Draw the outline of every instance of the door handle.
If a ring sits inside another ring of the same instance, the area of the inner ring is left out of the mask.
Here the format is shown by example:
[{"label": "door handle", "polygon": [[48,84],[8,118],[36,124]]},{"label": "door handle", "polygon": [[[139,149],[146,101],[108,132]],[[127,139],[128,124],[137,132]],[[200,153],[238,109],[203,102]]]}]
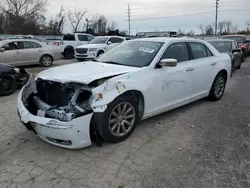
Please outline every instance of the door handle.
[{"label": "door handle", "polygon": [[195,69],[191,67],[190,67],[185,70],[187,71],[193,71]]},{"label": "door handle", "polygon": [[17,50],[16,54],[20,54],[22,52],[18,51]]},{"label": "door handle", "polygon": [[213,66],[217,64],[216,62],[212,62],[211,65]]}]

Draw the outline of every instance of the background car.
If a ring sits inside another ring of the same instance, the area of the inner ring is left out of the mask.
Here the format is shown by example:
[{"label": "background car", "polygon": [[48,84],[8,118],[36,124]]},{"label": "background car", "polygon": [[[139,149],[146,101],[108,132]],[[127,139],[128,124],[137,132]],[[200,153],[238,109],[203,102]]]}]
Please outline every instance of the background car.
[{"label": "background car", "polygon": [[96,37],[88,44],[82,45],[75,48],[75,57],[80,61],[82,61],[86,59],[93,59],[100,56],[102,54],[116,46],[127,39],[123,38],[125,37],[113,36],[98,36],[100,37]]},{"label": "background car", "polygon": [[0,96],[4,96],[12,94],[17,88],[20,88],[26,84],[29,78],[29,74],[26,72],[24,68],[19,68],[8,65],[2,64],[0,62]]},{"label": "background car", "polygon": [[29,130],[33,130],[45,141],[58,146],[73,149],[90,146],[92,142],[103,140],[113,143],[121,142],[129,137],[135,129],[137,123],[144,119],[148,118],[206,97],[214,101],[221,99],[225,90],[226,83],[230,79],[231,69],[231,58],[226,54],[220,53],[210,44],[202,40],[183,38],[158,38],[135,39],[124,42],[108,51],[93,61],[89,61],[56,67],[42,72],[38,76],[33,76],[18,94],[17,105],[19,115],[22,122]]},{"label": "background car", "polygon": [[67,34],[62,37],[62,40],[60,40],[54,41],[54,45],[58,46],[60,49],[61,54],[63,55],[65,59],[70,59],[74,58],[74,48],[78,46],[83,44],[87,44],[92,40],[94,39],[94,36],[89,34],[83,33],[74,33],[72,34]]},{"label": "background car", "polygon": [[228,53],[232,61],[232,72],[236,69],[240,69],[241,67],[241,63],[243,62],[244,58],[244,56],[242,52],[241,48],[239,48],[237,43],[235,42],[237,41],[226,39],[215,39],[211,40],[207,40],[207,42],[208,42],[215,47],[218,51],[222,53]]},{"label": "background car", "polygon": [[238,43],[239,47],[242,49],[245,59],[249,54],[249,45],[246,40],[246,36],[244,35],[225,35],[220,38],[225,39],[229,39],[234,40]]},{"label": "background car", "polygon": [[52,65],[53,61],[60,59],[61,59],[62,56],[60,52],[59,48],[53,45],[47,45],[46,43],[40,42],[36,40],[26,39],[12,39],[10,40],[6,40],[0,41],[0,63],[4,63],[17,66],[22,65],[39,64],[45,67],[48,67]]}]

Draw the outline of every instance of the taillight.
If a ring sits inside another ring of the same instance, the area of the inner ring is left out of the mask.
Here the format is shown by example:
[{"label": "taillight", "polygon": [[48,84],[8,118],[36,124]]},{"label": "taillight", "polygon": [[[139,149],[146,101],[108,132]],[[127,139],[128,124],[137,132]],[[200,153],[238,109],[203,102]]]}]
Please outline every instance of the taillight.
[{"label": "taillight", "polygon": [[60,42],[54,42],[54,45],[59,46],[60,44]]}]

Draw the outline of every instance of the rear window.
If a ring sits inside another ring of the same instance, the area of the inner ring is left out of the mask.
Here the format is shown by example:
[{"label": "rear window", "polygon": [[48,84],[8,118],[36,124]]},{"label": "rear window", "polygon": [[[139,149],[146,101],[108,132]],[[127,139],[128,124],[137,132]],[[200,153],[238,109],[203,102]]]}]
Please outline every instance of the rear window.
[{"label": "rear window", "polygon": [[75,41],[75,35],[71,34],[66,34],[68,35],[64,35],[63,38],[64,41]]},{"label": "rear window", "polygon": [[242,43],[246,41],[244,37],[240,36],[223,36],[222,39],[229,39],[234,40],[238,43]]}]

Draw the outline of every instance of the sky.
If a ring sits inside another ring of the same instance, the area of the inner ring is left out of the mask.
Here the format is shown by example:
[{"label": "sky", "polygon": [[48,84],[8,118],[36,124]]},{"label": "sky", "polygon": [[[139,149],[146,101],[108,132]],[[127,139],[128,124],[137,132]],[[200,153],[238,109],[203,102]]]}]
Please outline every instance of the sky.
[{"label": "sky", "polygon": [[[148,31],[163,31],[174,30],[178,31],[180,29],[187,31],[193,30],[197,33],[201,32],[198,26],[202,24],[205,25],[215,23],[215,4],[216,0],[139,0],[48,0],[47,17],[54,17],[59,11],[62,4],[66,9],[83,11],[87,10],[86,16],[90,19],[97,14],[102,14],[106,16],[110,22],[115,21],[119,30],[128,30],[128,19],[127,14],[128,4],[130,5],[131,15],[131,34],[136,34],[137,32]],[[237,25],[239,29],[244,29],[246,26],[246,21],[250,19],[250,0],[219,0],[219,4],[218,21],[228,20],[232,20],[234,25]],[[65,26],[64,32],[71,32],[71,28],[69,24]]]}]

